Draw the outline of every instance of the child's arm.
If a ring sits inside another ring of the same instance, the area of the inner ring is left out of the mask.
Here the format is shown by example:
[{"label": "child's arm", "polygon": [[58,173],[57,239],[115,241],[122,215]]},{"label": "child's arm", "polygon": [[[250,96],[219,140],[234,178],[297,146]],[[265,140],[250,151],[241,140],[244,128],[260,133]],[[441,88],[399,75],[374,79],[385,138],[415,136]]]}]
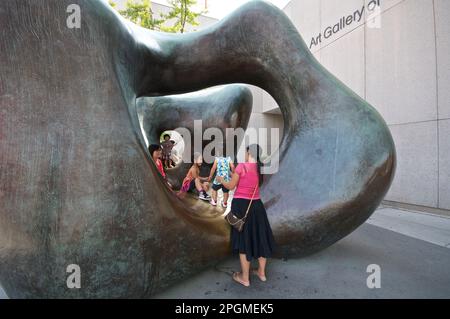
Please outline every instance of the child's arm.
[{"label": "child's arm", "polygon": [[191,173],[194,179],[198,178],[201,181],[207,181],[208,179],[208,177],[201,177],[199,174],[199,169],[195,168],[195,166],[192,166],[191,169],[192,170]]},{"label": "child's arm", "polygon": [[197,175],[200,181],[204,182],[208,182],[209,180],[209,176],[207,177],[202,177],[199,175],[200,171],[198,169],[198,175]]},{"label": "child's arm", "polygon": [[208,180],[209,181],[211,180],[216,170],[217,166],[217,160],[215,160],[213,165],[210,171],[209,177]]},{"label": "child's arm", "polygon": [[235,167],[233,162],[230,162],[230,168],[233,175],[235,172]]},{"label": "child's arm", "polygon": [[217,177],[219,183],[220,183],[228,189],[231,190],[235,188],[239,181],[240,176],[236,173],[233,173],[230,181],[228,182],[225,181],[223,177]]},{"label": "child's arm", "polygon": [[198,171],[196,170],[194,166],[191,166],[190,171],[189,169],[188,176],[190,172],[191,174],[191,175],[194,179],[199,177]]}]

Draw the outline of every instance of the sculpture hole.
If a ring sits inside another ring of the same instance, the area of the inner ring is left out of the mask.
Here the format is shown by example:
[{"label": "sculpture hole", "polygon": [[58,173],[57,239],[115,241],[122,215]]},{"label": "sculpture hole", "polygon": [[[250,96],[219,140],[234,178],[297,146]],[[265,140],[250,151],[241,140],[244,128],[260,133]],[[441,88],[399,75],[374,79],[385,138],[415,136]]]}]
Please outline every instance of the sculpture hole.
[{"label": "sculpture hole", "polygon": [[[229,156],[230,151],[235,161],[239,160],[242,149],[245,157],[245,145],[256,143],[261,144],[263,151],[263,162],[271,164],[271,154],[278,152],[283,135],[284,120],[277,103],[266,91],[252,85],[236,84],[230,84],[204,89],[200,91],[174,95],[141,97],[136,99],[136,110],[146,149],[151,144],[159,144],[164,146],[164,136],[169,134],[169,140],[174,142],[171,156],[173,168],[165,168],[165,180],[170,184],[170,188],[176,193],[182,188],[183,181],[193,164],[193,154],[200,151],[204,155],[200,173],[200,177],[206,177],[210,175],[210,171],[216,155],[211,144],[215,140],[222,145],[224,155]],[[232,151],[227,149],[227,142],[232,142],[234,146]],[[185,133],[190,136],[190,143],[184,140]],[[200,144],[196,145],[199,141],[195,134],[201,134]],[[236,132],[229,134],[227,129],[232,129]],[[195,189],[189,193],[197,194]],[[167,165],[163,158],[163,167]],[[189,206],[189,195],[186,204]],[[271,129],[277,130],[276,135]],[[177,131],[181,128],[186,130]]]},{"label": "sculpture hole", "polygon": [[171,160],[173,164],[175,167],[181,164],[183,155],[185,150],[185,143],[181,135],[181,134],[174,130],[167,130],[163,132],[162,132],[160,136],[160,144],[164,142],[164,136],[169,134],[170,138],[171,143],[172,141],[173,147],[171,151]]}]

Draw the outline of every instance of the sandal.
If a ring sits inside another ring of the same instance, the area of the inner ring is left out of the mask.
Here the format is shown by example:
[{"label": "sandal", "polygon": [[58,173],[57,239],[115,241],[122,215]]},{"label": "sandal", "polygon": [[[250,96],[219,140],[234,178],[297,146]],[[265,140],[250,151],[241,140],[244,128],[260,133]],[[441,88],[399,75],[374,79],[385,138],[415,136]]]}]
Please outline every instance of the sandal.
[{"label": "sandal", "polygon": [[253,269],[252,272],[252,274],[256,275],[262,282],[266,282],[267,280],[266,276],[260,276],[258,271],[257,269]]},{"label": "sandal", "polygon": [[240,275],[240,272],[234,272],[232,276],[233,280],[242,285],[246,287],[249,287],[250,286],[250,282],[248,280],[247,282],[242,280],[239,275]]}]

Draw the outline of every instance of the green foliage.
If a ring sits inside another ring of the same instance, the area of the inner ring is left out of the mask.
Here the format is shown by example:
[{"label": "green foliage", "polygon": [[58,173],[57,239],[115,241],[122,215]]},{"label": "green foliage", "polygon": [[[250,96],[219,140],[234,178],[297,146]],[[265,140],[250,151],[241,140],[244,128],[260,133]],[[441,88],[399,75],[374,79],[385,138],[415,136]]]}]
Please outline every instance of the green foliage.
[{"label": "green foliage", "polygon": [[172,10],[165,17],[169,20],[175,19],[175,23],[170,27],[163,27],[162,30],[167,32],[171,32],[178,33],[176,32],[184,33],[186,30],[186,25],[198,26],[197,18],[204,12],[200,12],[196,13],[191,10],[191,7],[196,4],[197,0],[168,0],[169,4],[172,6]]},{"label": "green foliage", "polygon": [[[166,20],[162,14],[159,18],[156,18],[151,8],[151,0],[128,0],[126,3],[126,9],[117,11],[124,17],[128,19],[136,24],[148,29],[160,31],[162,26],[162,25]],[[116,3],[112,0],[108,1],[115,9]]]},{"label": "green foliage", "polygon": [[[124,10],[117,10],[122,16],[143,27],[153,30],[175,33],[179,32],[184,34],[187,25],[198,26],[197,18],[204,12],[200,12],[196,13],[191,10],[191,7],[196,4],[196,0],[170,0],[168,1],[172,8],[168,14],[160,14],[157,19],[151,8],[151,0],[127,0]],[[109,0],[109,4],[114,8],[118,5],[112,0]],[[170,20],[170,26],[166,23]]]}]

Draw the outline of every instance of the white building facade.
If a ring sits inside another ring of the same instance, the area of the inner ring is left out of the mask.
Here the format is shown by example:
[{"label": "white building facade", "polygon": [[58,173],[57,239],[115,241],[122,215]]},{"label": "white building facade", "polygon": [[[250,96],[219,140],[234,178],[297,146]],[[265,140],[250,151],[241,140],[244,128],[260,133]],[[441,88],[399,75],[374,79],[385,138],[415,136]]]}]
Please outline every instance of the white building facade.
[{"label": "white building facade", "polygon": [[388,124],[396,145],[398,160],[396,175],[386,199],[390,201],[450,210],[450,0],[292,0],[284,10],[294,23],[319,62],[378,110]]}]

